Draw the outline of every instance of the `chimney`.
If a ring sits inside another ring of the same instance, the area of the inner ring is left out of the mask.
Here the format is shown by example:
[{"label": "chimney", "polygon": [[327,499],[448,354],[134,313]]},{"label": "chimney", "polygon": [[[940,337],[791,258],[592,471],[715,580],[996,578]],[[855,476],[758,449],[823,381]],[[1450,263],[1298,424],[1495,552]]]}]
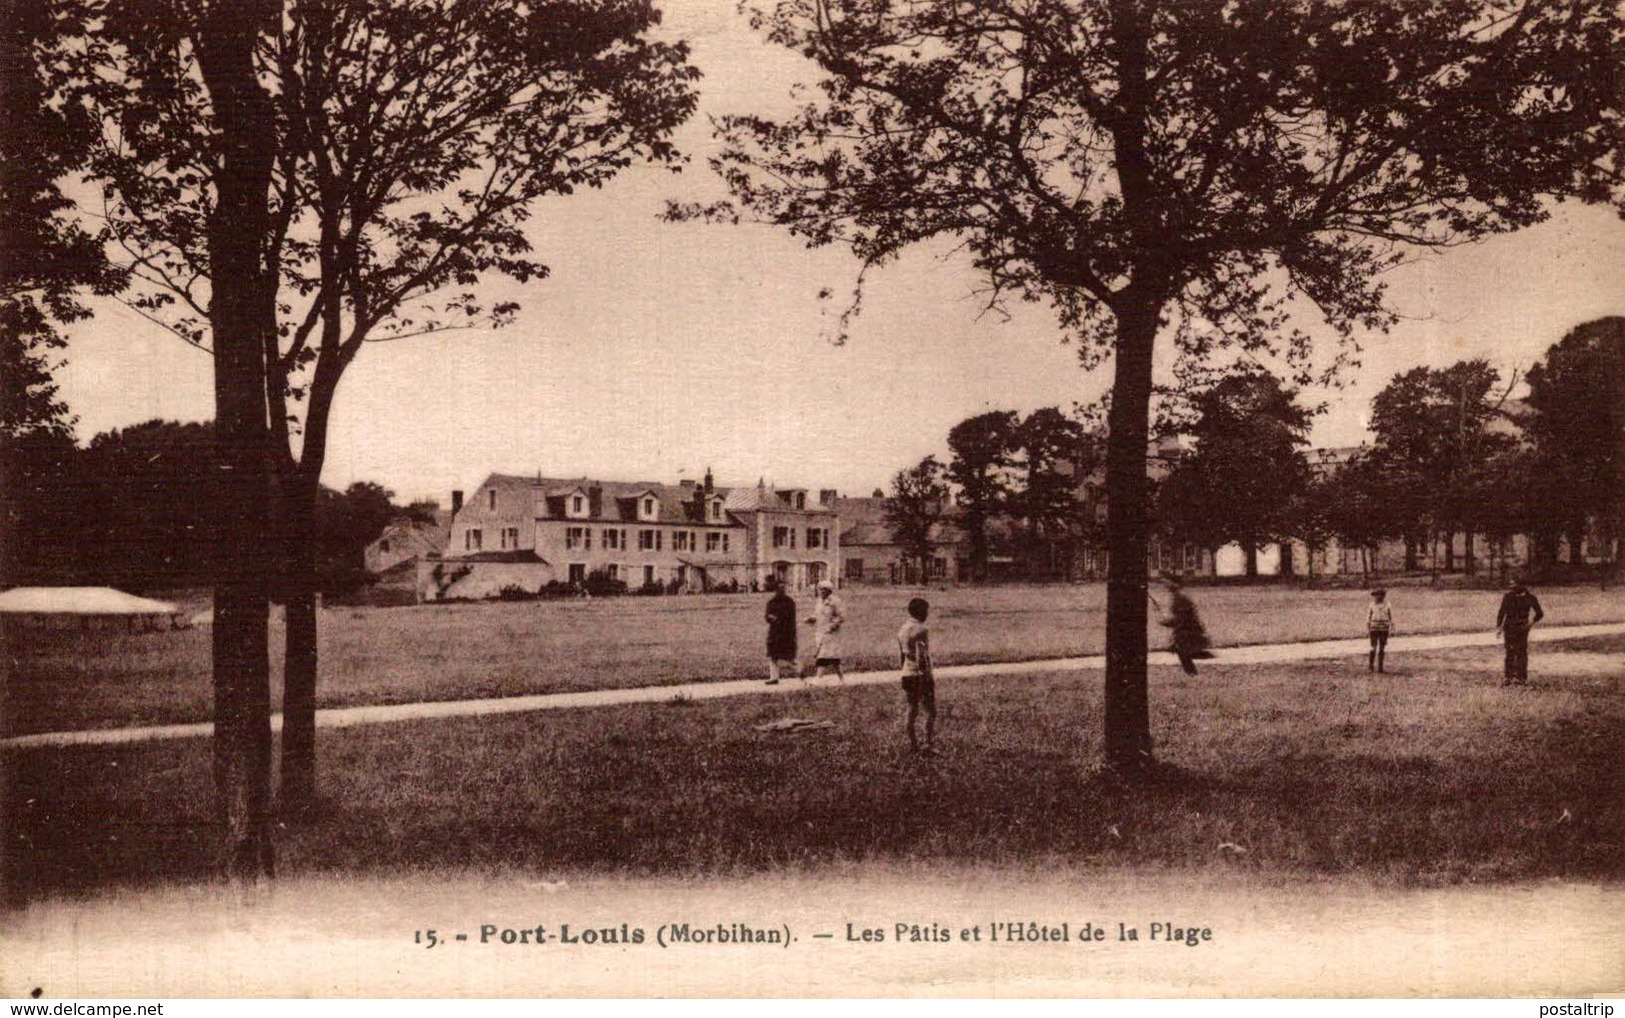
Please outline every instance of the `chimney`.
[{"label": "chimney", "polygon": [[828,507],[833,506],[837,496],[837,489],[820,489],[819,494],[819,504]]},{"label": "chimney", "polygon": [[703,483],[704,491],[708,496],[714,491],[714,483],[711,469],[707,467],[704,477]]},{"label": "chimney", "polygon": [[454,516],[460,511],[463,505],[464,493],[462,490],[453,490],[451,493],[451,509]]}]

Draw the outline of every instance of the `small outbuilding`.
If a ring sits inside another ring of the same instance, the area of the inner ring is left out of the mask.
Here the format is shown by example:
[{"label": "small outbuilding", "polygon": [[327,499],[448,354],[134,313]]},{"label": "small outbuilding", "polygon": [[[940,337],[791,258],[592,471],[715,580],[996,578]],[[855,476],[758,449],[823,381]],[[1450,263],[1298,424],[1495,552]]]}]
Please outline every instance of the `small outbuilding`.
[{"label": "small outbuilding", "polygon": [[136,596],[107,587],[16,587],[0,593],[0,618],[8,628],[95,628],[114,627],[141,630],[164,630],[188,627],[190,623],[185,614],[173,603]]}]

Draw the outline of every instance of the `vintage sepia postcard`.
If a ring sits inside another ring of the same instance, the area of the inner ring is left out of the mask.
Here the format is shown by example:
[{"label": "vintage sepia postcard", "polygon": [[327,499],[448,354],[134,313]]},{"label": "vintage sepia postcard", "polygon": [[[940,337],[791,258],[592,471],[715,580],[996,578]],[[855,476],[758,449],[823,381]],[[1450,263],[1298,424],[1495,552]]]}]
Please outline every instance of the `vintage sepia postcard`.
[{"label": "vintage sepia postcard", "polygon": [[1323,0],[201,0],[5,0],[0,587],[0,993],[13,999],[373,997],[1588,997],[1625,993],[1625,158],[1620,150],[1625,17],[1614,0]]}]

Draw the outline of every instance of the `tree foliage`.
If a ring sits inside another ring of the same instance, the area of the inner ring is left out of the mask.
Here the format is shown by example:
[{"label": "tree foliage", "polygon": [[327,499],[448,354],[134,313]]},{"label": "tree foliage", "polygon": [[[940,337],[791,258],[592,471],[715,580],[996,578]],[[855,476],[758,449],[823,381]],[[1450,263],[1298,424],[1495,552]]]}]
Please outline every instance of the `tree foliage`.
[{"label": "tree foliage", "polygon": [[1326,529],[1346,548],[1362,550],[1362,566],[1367,569],[1381,568],[1384,564],[1373,560],[1382,539],[1404,537],[1404,522],[1391,509],[1396,499],[1396,488],[1402,483],[1385,463],[1369,449],[1363,449],[1352,458],[1339,466],[1316,486],[1311,496],[1323,509]]},{"label": "tree foliage", "polygon": [[[142,590],[212,585],[215,579],[210,537],[222,523],[211,487],[215,451],[213,424],[152,420],[94,435],[83,448],[35,435],[24,441],[28,482],[12,523],[20,539],[15,573],[20,582],[76,583]],[[388,488],[362,480],[340,492],[324,487],[319,497],[315,537],[319,589],[330,594],[344,593],[361,580],[364,549],[397,514],[410,510],[395,506]]]},{"label": "tree foliage", "polygon": [[929,576],[928,566],[937,545],[938,529],[945,516],[948,489],[943,480],[943,466],[932,456],[927,456],[914,466],[898,471],[892,479],[890,492],[883,506],[884,520],[904,554],[919,563],[921,577]]},{"label": "tree foliage", "polygon": [[1458,362],[1445,368],[1419,367],[1397,374],[1373,400],[1370,426],[1377,439],[1371,456],[1387,475],[1388,499],[1378,509],[1385,514],[1388,527],[1407,537],[1412,548],[1430,531],[1450,535],[1460,531],[1470,535],[1481,526],[1484,508],[1494,501],[1496,480],[1492,462],[1517,444],[1509,429],[1494,426],[1508,419],[1504,406],[1509,389],[1501,387],[1499,372],[1481,359]]},{"label": "tree foliage", "polygon": [[1007,511],[1013,487],[1013,471],[1018,443],[1019,415],[1011,411],[990,411],[964,420],[949,430],[948,441],[951,457],[945,476],[955,486],[960,523],[969,541],[972,579],[985,579],[988,554],[988,523]]},{"label": "tree foliage", "polygon": [[41,428],[66,437],[72,422],[52,376],[64,339],[56,326],[86,317],[90,313],[80,298],[82,290],[108,293],[119,286],[122,276],[104,258],[100,232],[86,229],[71,213],[72,204],[59,187],[64,177],[83,166],[95,134],[95,123],[81,108],[52,101],[46,54],[81,28],[72,16],[50,4],[5,0],[0,4],[0,129],[0,443]]},{"label": "tree foliage", "polygon": [[[482,301],[475,284],[499,274],[523,282],[547,276],[525,230],[538,200],[600,186],[633,162],[678,163],[669,135],[695,107],[686,46],[647,38],[660,16],[649,0],[564,0],[534,5],[450,0],[404,5],[375,0],[292,0],[277,31],[260,40],[259,67],[275,105],[261,142],[275,155],[272,221],[262,257],[277,278],[278,346],[268,353],[273,426],[285,426],[297,403],[329,388],[366,342],[512,321],[518,305]],[[208,346],[209,271],[203,223],[214,203],[212,164],[216,115],[199,80],[196,47],[198,8],[168,0],[104,0],[106,27],[71,64],[78,72],[71,85],[110,125],[91,167],[106,189],[109,224],[140,285],[137,306],[191,343]]]},{"label": "tree foliage", "polygon": [[885,263],[924,238],[950,236],[963,241],[998,296],[1053,302],[1067,325],[1108,350],[1116,343],[1110,316],[1137,280],[1174,304],[1189,353],[1230,342],[1307,353],[1306,336],[1284,332],[1287,293],[1307,298],[1344,331],[1386,323],[1379,272],[1403,258],[1401,244],[1438,246],[1543,220],[1545,194],[1608,199],[1619,157],[1606,127],[1618,124],[1614,88],[1621,17],[1612,3],[1529,4],[1510,0],[1445,0],[1429,3],[1208,4],[1055,0],[895,3],[882,0],[787,0],[755,12],[754,22],[770,39],[815,61],[822,72],[814,98],[782,121],[741,114],[718,122],[726,150],[715,162],[743,209],[820,244],[843,243],[869,264]]},{"label": "tree foliage", "polygon": [[1071,561],[1085,545],[1099,538],[1093,513],[1079,493],[1084,481],[1102,465],[1101,442],[1087,424],[1052,407],[1042,407],[1023,417],[1014,411],[991,411],[968,418],[951,429],[947,440],[953,456],[943,476],[956,488],[956,519],[969,540],[972,576],[985,577],[989,553],[996,549],[1024,559],[1029,574],[1066,575]]},{"label": "tree foliage", "polygon": [[1079,523],[1080,507],[1077,490],[1080,480],[1094,472],[1103,462],[1097,440],[1083,423],[1067,416],[1055,407],[1038,408],[1022,419],[1013,436],[1020,455],[1020,485],[1011,495],[1011,508],[1015,515],[1029,521],[1042,532],[1063,530]]},{"label": "tree foliage", "polygon": [[1284,388],[1274,376],[1261,372],[1231,374],[1192,399],[1196,419],[1189,430],[1195,449],[1181,458],[1157,490],[1158,512],[1165,534],[1212,549],[1231,542],[1239,543],[1247,553],[1248,575],[1256,575],[1256,550],[1263,544],[1297,536],[1299,522],[1295,515],[1310,492],[1311,473],[1304,451],[1313,412],[1299,404],[1296,391]]},{"label": "tree foliage", "polygon": [[1525,422],[1546,469],[1539,475],[1553,494],[1552,519],[1571,529],[1589,517],[1597,522],[1604,547],[1609,547],[1625,529],[1625,317],[1608,317],[1579,325],[1554,344],[1528,374],[1530,414]]}]

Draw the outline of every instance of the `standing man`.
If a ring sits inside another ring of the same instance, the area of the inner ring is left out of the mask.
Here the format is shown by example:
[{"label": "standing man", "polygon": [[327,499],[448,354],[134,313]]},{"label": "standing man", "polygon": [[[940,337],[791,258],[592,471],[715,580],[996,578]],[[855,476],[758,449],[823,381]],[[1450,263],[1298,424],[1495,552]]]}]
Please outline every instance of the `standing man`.
[{"label": "standing man", "polygon": [[1497,632],[1505,635],[1505,674],[1503,685],[1527,685],[1528,635],[1530,628],[1545,616],[1538,599],[1524,586],[1521,578],[1513,577],[1501,603],[1497,618]]},{"label": "standing man", "polygon": [[766,684],[779,684],[782,669],[788,669],[793,675],[796,668],[797,648],[797,608],[795,602],[785,591],[782,585],[769,582],[775,591],[765,607],[765,619],[767,626],[767,655],[769,660],[770,676]]}]

